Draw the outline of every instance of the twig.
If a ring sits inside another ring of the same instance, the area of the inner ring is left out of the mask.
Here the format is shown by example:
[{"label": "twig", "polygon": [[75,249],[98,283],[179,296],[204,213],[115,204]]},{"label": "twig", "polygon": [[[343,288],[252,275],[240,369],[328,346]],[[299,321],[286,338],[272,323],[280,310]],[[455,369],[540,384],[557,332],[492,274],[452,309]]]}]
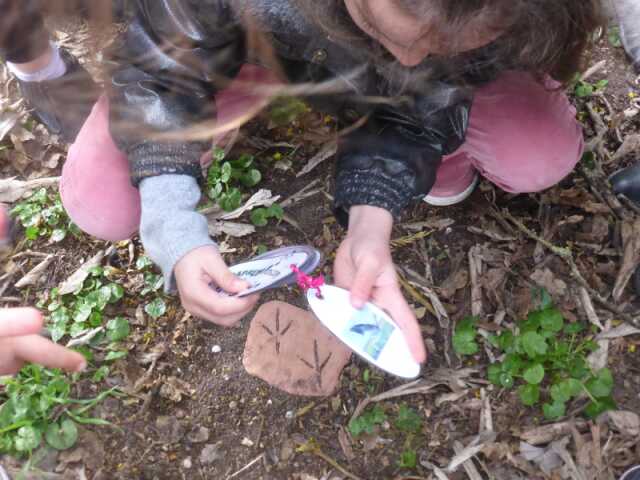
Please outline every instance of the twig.
[{"label": "twig", "polygon": [[397,273],[398,280],[402,287],[410,294],[412,298],[423,306],[433,315],[437,318],[437,314],[435,310],[429,301],[415,288],[404,278],[403,274],[400,269],[396,269]]},{"label": "twig", "polygon": [[362,480],[361,478],[353,474],[343,467],[335,460],[328,455],[323,452],[318,445],[315,440],[312,439],[303,444],[300,445],[297,450],[302,453],[310,453],[318,457],[326,462],[347,477],[353,480]]},{"label": "twig", "polygon": [[256,463],[258,462],[264,457],[265,453],[263,452],[250,462],[239,470],[232,474],[226,477],[226,480],[230,480],[236,477],[250,468]]},{"label": "twig", "polygon": [[602,69],[606,64],[606,60],[603,60],[598,62],[590,67],[582,74],[581,73],[580,79],[581,81],[585,81],[593,75]]},{"label": "twig", "polygon": [[320,192],[320,189],[310,190],[315,186],[320,183],[320,179],[316,179],[308,184],[303,188],[280,203],[282,208],[286,208],[308,197],[316,194]]},{"label": "twig", "polygon": [[511,215],[505,208],[502,214],[527,236],[543,245],[553,253],[565,260],[569,267],[572,275],[578,282],[582,286],[587,290],[593,299],[606,309],[615,314],[625,321],[633,324],[637,326],[640,325],[640,319],[635,319],[630,315],[623,312],[616,306],[612,304],[598,292],[590,286],[579,270],[573,258],[571,250],[567,248],[557,246],[540,237]]}]

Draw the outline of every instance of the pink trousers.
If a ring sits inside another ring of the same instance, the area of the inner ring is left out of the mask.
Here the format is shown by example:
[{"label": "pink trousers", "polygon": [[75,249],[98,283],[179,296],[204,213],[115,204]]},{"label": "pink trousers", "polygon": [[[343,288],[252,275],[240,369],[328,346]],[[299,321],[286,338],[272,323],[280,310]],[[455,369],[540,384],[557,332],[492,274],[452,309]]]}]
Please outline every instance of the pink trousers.
[{"label": "pink trousers", "polygon": [[[575,109],[561,90],[551,88],[557,86],[551,82],[545,87],[525,73],[508,72],[476,92],[465,142],[458,150],[444,159],[430,194],[436,196],[455,195],[470,186],[476,171],[504,190],[514,193],[536,192],[556,184],[572,170],[582,154],[583,144],[582,130],[575,118]],[[98,238],[114,241],[126,239],[138,229],[140,217],[140,201],[138,191],[130,185],[127,158],[114,144],[108,129],[109,100],[103,96],[94,107],[70,151],[63,169],[60,187],[63,204],[72,219],[82,230]],[[216,95],[219,120],[226,121],[241,115],[259,99],[247,89],[246,84],[273,81],[273,75],[259,67],[245,65],[236,80],[225,90]]]}]

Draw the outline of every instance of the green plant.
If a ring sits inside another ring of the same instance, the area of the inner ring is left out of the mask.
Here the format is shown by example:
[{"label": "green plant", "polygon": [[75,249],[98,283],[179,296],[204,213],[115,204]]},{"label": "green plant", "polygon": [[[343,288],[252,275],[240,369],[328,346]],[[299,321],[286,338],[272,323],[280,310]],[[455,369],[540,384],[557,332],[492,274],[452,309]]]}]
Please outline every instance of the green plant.
[{"label": "green plant", "polygon": [[29,241],[33,241],[41,237],[45,237],[51,242],[59,242],[65,239],[68,233],[70,232],[77,236],[81,233],[78,228],[72,223],[62,205],[60,197],[58,193],[49,193],[45,188],[41,188],[24,200],[16,204],[11,213],[25,229],[25,236]]},{"label": "green plant", "polygon": [[401,468],[414,469],[417,465],[417,454],[414,449],[408,448],[401,453],[400,458],[397,465]]},{"label": "green plant", "polygon": [[384,411],[380,405],[375,405],[373,408],[354,419],[349,422],[348,429],[355,438],[363,433],[373,433],[375,426],[383,423],[387,418]]},{"label": "green plant", "polygon": [[87,278],[75,292],[60,295],[57,288],[51,290],[46,308],[49,313],[48,318],[48,327],[53,341],[58,341],[66,335],[76,338],[86,333],[93,328],[104,327],[106,331],[98,334],[92,340],[93,344],[108,341],[114,342],[124,338],[123,332],[128,332],[128,322],[122,317],[115,318],[107,323],[104,318],[106,307],[111,304],[116,304],[123,298],[124,290],[121,285],[108,279],[104,269],[98,266],[91,269]]},{"label": "green plant", "polygon": [[284,126],[293,122],[301,115],[309,110],[308,106],[300,99],[293,97],[277,97],[273,101],[269,110],[269,117],[277,126]]},{"label": "green plant", "polygon": [[77,400],[72,398],[72,379],[78,376],[69,377],[64,375],[58,370],[52,370],[36,365],[27,365],[13,378],[6,377],[0,381],[0,452],[23,456],[30,454],[41,445],[43,440],[50,446],[59,450],[71,448],[77,441],[78,433],[77,424],[111,425],[103,419],[89,417],[88,412],[97,404],[109,395],[119,395],[114,388],[104,391],[94,398],[86,400]]},{"label": "green plant", "polygon": [[591,83],[587,81],[576,79],[573,89],[575,95],[580,98],[584,98],[591,97],[592,95],[601,91],[608,85],[608,80],[604,79],[600,80],[595,83]]},{"label": "green plant", "polygon": [[231,211],[240,207],[242,200],[242,193],[239,186],[252,187],[258,184],[262,178],[260,171],[252,166],[254,162],[254,157],[248,154],[244,154],[233,160],[225,160],[225,154],[222,149],[215,147],[212,152],[213,160],[208,170],[206,184],[206,191],[207,195],[211,200],[216,201],[223,210],[227,211]]},{"label": "green plant", "polygon": [[[518,323],[514,333],[509,330],[489,337],[489,343],[502,354],[501,361],[491,364],[487,372],[489,381],[495,385],[509,389],[517,387],[518,396],[524,405],[531,406],[543,402],[542,409],[546,419],[556,419],[566,414],[566,402],[584,393],[591,400],[585,411],[586,415],[592,417],[615,406],[611,395],[613,387],[613,378],[609,369],[605,368],[595,372],[591,370],[585,357],[598,348],[598,344],[585,334],[586,327],[579,323],[566,323],[561,312],[551,305],[549,297],[545,294],[540,308],[529,313],[526,319]],[[464,331],[469,332],[468,324],[463,324]],[[466,335],[464,346],[469,345]]]},{"label": "green plant", "polygon": [[395,426],[401,431],[407,433],[418,433],[422,428],[423,424],[423,420],[419,413],[409,407],[405,404],[401,404],[399,408],[398,415],[395,421]]},{"label": "green plant", "polygon": [[611,45],[616,48],[620,48],[623,46],[621,37],[620,32],[620,27],[616,26],[608,27],[608,40]]},{"label": "green plant", "polygon": [[278,220],[282,220],[284,213],[283,208],[279,205],[274,203],[269,207],[259,207],[252,210],[250,216],[251,221],[254,225],[259,226],[266,226],[270,218],[274,218]]},{"label": "green plant", "polygon": [[149,301],[145,304],[144,311],[153,318],[157,319],[166,313],[166,304],[159,291],[162,287],[164,283],[163,276],[152,271],[153,264],[149,257],[143,255],[138,258],[136,262],[136,268],[143,273],[144,282],[144,286],[141,292],[142,296],[154,295],[153,299]]},{"label": "green plant", "polygon": [[452,340],[452,344],[455,352],[460,355],[472,355],[478,352],[479,348],[475,338],[478,330],[475,327],[476,317],[466,317],[457,324]]}]

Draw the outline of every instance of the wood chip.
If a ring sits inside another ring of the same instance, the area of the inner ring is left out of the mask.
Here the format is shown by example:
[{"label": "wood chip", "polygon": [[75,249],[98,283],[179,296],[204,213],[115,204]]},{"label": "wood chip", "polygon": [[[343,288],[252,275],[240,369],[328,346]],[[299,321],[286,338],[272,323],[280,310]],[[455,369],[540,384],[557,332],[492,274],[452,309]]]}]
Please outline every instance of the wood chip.
[{"label": "wood chip", "polygon": [[337,151],[337,140],[333,140],[325,145],[317,154],[312,157],[296,176],[298,178],[308,173],[317,167],[319,164],[335,155]]},{"label": "wood chip", "polygon": [[69,277],[62,284],[59,289],[59,294],[63,295],[75,292],[80,289],[81,289],[85,280],[89,275],[91,269],[100,265],[105,255],[105,251],[100,251],[82,265]]},{"label": "wood chip", "polygon": [[621,235],[623,243],[623,254],[622,263],[613,290],[613,299],[618,303],[631,277],[640,263],[640,218],[630,221],[623,221],[621,228]]}]

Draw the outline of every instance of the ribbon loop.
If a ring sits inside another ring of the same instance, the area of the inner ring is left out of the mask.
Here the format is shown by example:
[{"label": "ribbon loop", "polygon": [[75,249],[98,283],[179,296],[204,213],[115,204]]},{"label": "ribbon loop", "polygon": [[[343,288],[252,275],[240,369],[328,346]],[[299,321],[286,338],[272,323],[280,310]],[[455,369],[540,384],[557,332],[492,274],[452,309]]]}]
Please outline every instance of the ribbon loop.
[{"label": "ribbon loop", "polygon": [[299,269],[297,266],[292,264],[290,267],[292,271],[296,274],[296,278],[298,286],[305,292],[310,289],[316,290],[316,296],[321,299],[323,298],[320,288],[324,283],[324,279],[323,274],[315,277],[308,275],[301,271]]}]

